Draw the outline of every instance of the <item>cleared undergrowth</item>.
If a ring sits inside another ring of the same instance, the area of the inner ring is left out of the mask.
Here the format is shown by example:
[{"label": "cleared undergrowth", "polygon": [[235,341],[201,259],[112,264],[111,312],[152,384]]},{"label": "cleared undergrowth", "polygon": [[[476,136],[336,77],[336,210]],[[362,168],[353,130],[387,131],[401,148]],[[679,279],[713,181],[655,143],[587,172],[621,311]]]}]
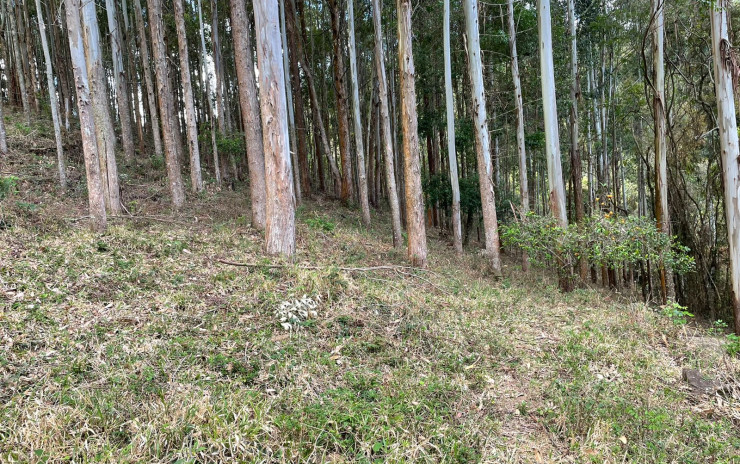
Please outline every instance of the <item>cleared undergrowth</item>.
[{"label": "cleared undergrowth", "polygon": [[[740,462],[740,403],[730,395],[696,396],[681,379],[682,367],[693,368],[713,377],[736,378],[740,364],[726,355],[723,338],[691,324],[684,326],[629,298],[591,289],[561,295],[542,271],[523,276],[512,260],[498,284],[482,272],[482,262],[471,251],[461,260],[434,232],[430,238],[430,267],[424,272],[405,269],[344,271],[337,268],[405,264],[403,253],[392,250],[386,216],[376,214],[370,231],[361,227],[358,213],[326,201],[308,201],[298,212],[298,260],[282,268],[229,266],[218,259],[275,265],[261,254],[261,236],[249,227],[245,187],[190,197],[185,212],[170,215],[165,184],[124,168],[124,201],[135,218],[114,219],[104,236],[87,231],[85,193],[80,183],[64,198],[55,191],[53,152],[32,154],[26,148],[3,161],[2,176],[17,175],[19,191],[0,200],[0,388],[0,462],[93,462],[190,463],[227,462],[642,462]],[[274,314],[281,302],[305,296],[321,296],[317,317],[304,322],[300,330],[284,331]],[[70,177],[80,179],[81,166]]]}]

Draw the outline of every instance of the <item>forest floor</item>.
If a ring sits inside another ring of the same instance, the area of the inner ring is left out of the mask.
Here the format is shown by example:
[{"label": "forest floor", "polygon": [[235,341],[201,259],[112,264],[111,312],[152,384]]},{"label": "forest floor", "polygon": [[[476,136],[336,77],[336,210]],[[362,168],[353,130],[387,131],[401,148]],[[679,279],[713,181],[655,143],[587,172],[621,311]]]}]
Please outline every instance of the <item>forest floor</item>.
[{"label": "forest floor", "polygon": [[[305,202],[297,212],[297,255],[295,264],[264,258],[261,235],[250,227],[246,187],[191,195],[183,212],[171,214],[165,180],[143,175],[153,168],[121,169],[123,198],[131,216],[111,219],[106,234],[91,233],[86,222],[86,200],[79,154],[73,157],[70,193],[62,196],[56,187],[54,148],[38,128],[10,127],[15,152],[0,162],[0,180],[16,176],[18,189],[0,200],[0,462],[113,462],[117,463],[304,462],[675,463],[740,462],[740,400],[731,393],[697,394],[681,377],[685,367],[727,383],[740,377],[740,362],[726,355],[725,338],[692,320],[685,324],[624,294],[584,288],[563,295],[543,270],[523,274],[512,256],[498,283],[485,273],[481,256],[469,250],[461,259],[435,230],[430,230],[428,270],[405,269],[405,253],[392,249],[388,216],[374,211],[372,228],[363,228],[357,211],[320,198]],[[275,313],[281,303],[305,296],[318,300],[317,314],[290,331],[283,328]],[[238,267],[218,261],[282,265],[278,267]],[[341,270],[390,265],[384,269]]]}]

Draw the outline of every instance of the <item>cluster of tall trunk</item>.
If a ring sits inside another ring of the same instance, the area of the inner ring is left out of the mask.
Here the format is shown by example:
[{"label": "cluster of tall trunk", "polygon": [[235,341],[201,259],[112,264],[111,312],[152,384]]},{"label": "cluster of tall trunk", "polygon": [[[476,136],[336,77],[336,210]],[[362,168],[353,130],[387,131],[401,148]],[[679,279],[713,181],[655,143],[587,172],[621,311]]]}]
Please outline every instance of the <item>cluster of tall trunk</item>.
[{"label": "cluster of tall trunk", "polygon": [[[502,132],[491,133],[486,86],[496,86],[494,68],[483,58],[478,21],[490,18],[490,7],[478,0],[462,0],[467,73],[453,82],[450,29],[451,1],[443,0],[443,48],[446,132],[440,126],[426,131],[426,157],[420,140],[412,25],[413,1],[395,0],[396,34],[383,34],[381,0],[372,0],[373,55],[370,61],[358,45],[354,0],[229,0],[226,20],[219,1],[205,2],[210,14],[210,48],[207,44],[202,1],[162,0],[105,1],[105,16],[97,8],[100,3],[65,0],[65,27],[46,29],[59,0],[51,0],[51,6],[35,0],[37,32],[31,32],[28,8],[20,1],[3,2],[3,66],[9,103],[21,108],[27,124],[47,96],[55,135],[57,175],[63,192],[68,184],[64,138],[72,115],[79,117],[92,223],[97,230],[105,228],[107,217],[123,211],[118,156],[130,167],[141,162],[151,141],[154,157],[163,157],[172,204],[176,210],[185,204],[185,170],[194,194],[205,189],[204,173],[212,172],[217,187],[231,186],[248,171],[252,226],[264,232],[267,252],[292,256],[295,251],[295,205],[316,192],[338,197],[345,205],[359,204],[363,225],[370,226],[372,210],[384,196],[390,210],[393,246],[402,247],[406,227],[409,260],[418,267],[427,264],[427,210],[431,227],[448,222],[437,199],[426,207],[421,177],[448,174],[451,188],[450,222],[454,249],[459,254],[478,213],[468,211],[463,235],[460,179],[478,177],[485,259],[495,277],[502,271],[495,193],[512,193],[516,184],[511,166],[518,170],[519,217],[532,210],[551,213],[560,227],[583,223],[588,213],[627,211],[624,162],[617,137],[615,49],[608,42],[610,31],[600,31],[601,46],[589,44],[583,71],[579,67],[577,3],[566,1],[570,62],[568,162],[561,160],[553,52],[550,0],[537,0],[539,63],[542,104],[530,109],[545,127],[544,161],[528,156],[525,141],[526,119],[517,49],[517,11],[524,11],[508,0],[501,27],[508,32],[516,137],[511,164],[499,146]],[[740,280],[739,237],[737,138],[732,78],[736,71],[728,36],[727,0],[717,0],[710,9],[714,69],[733,300],[740,332]],[[644,62],[646,84],[652,91],[654,163],[638,148],[638,214],[647,215],[651,202],[659,232],[671,234],[668,193],[670,111],[666,102],[664,1],[652,0],[645,40],[652,39],[651,67]],[[455,115],[473,120],[474,160],[456,144]],[[306,20],[329,24],[329,60],[317,55],[316,36],[307,34]],[[674,279],[669,268],[658,269],[662,302],[675,298]],[[198,14],[199,53],[191,54],[186,21]],[[442,105],[426,84],[420,92],[424,113],[433,113]],[[220,145],[242,129],[245,157]],[[4,103],[0,97],[0,155],[8,152],[3,116]],[[592,102],[579,110],[582,75]],[[585,258],[573,270],[585,281],[589,270]],[[164,16],[172,11],[175,35],[168,33]],[[602,269],[602,280],[611,286],[614,270]],[[305,14],[306,6],[326,14],[324,19]],[[641,120],[633,132],[636,144],[643,129]],[[493,112],[493,126],[500,126],[501,112]],[[99,17],[107,26],[107,37],[100,34]],[[522,270],[529,267],[527,254],[522,254]],[[654,196],[649,199],[644,184],[649,183]],[[588,121],[582,133],[582,113]],[[59,45],[67,40],[69,53]],[[469,92],[461,82],[469,78]],[[397,61],[386,59],[397,51]]]}]

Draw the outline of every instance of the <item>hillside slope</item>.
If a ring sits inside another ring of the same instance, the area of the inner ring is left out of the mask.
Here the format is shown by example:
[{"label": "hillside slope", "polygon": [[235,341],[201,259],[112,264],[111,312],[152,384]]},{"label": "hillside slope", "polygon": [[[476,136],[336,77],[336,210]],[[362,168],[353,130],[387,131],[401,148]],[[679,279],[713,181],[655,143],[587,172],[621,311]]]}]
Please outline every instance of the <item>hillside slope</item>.
[{"label": "hillside slope", "polygon": [[[0,200],[0,429],[0,462],[195,462],[488,462],[492,463],[627,462],[740,462],[740,401],[731,394],[697,395],[682,378],[682,368],[695,369],[714,378],[738,378],[740,362],[726,356],[722,339],[691,323],[683,325],[629,298],[589,288],[562,295],[542,270],[523,275],[515,264],[507,265],[503,282],[495,282],[482,272],[483,261],[472,252],[459,259],[444,241],[430,235],[430,265],[424,272],[405,267],[404,253],[391,249],[387,216],[375,213],[371,230],[362,228],[358,213],[327,200],[307,201],[298,212],[298,252],[295,264],[266,259],[261,252],[261,236],[248,226],[245,187],[188,198],[186,211],[170,214],[164,180],[141,175],[149,169],[122,169],[124,200],[132,216],[112,219],[107,234],[95,235],[85,226],[86,204],[79,163],[72,171],[76,189],[62,197],[54,187],[54,152],[32,149],[37,143],[14,140],[18,148],[0,167],[1,177],[17,176],[18,191]],[[283,303],[306,295],[317,302],[316,313],[286,331],[275,312]],[[256,264],[247,268],[221,261]]]}]

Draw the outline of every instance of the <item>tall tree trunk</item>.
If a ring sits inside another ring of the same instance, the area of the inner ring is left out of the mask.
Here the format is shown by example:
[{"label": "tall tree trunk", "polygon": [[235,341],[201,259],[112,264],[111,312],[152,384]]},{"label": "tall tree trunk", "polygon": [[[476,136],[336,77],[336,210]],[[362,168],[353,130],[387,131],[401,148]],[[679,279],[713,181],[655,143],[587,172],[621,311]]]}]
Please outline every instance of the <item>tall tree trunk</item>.
[{"label": "tall tree trunk", "polygon": [[[517,144],[519,167],[520,193],[521,213],[526,216],[529,211],[529,197],[527,171],[527,161],[525,143],[524,113],[516,43],[516,34],[514,13],[513,0],[508,0],[508,25],[512,75],[515,93],[515,100],[517,116]],[[529,260],[526,252],[522,252],[522,270],[526,272],[529,267]]]},{"label": "tall tree trunk", "polygon": [[3,114],[2,109],[3,102],[0,96],[0,155],[4,155],[8,154],[8,148],[7,141],[6,132]]},{"label": "tall tree trunk", "polygon": [[540,38],[539,36],[544,120],[546,141],[546,150],[548,174],[549,196],[551,210],[560,227],[566,228],[568,224],[565,203],[565,194],[560,155],[556,99],[552,44],[550,0],[538,0],[538,15]]},{"label": "tall tree trunk", "polygon": [[291,53],[289,54],[290,62],[290,72],[293,91],[293,104],[297,142],[297,153],[298,163],[294,171],[297,169],[304,196],[311,196],[311,190],[306,127],[305,116],[305,109],[301,87],[298,51],[298,43],[300,39],[299,25],[296,21],[296,8],[293,0],[286,0],[286,29],[289,46]]},{"label": "tall tree trunk", "polygon": [[266,202],[266,252],[270,254],[280,254],[292,257],[295,252],[295,205],[290,154],[288,147],[288,128],[284,73],[282,58],[281,40],[277,0],[253,0],[254,9],[259,77],[261,117],[263,130],[263,145],[265,149]]},{"label": "tall tree trunk", "polygon": [[[178,40],[181,78],[183,90],[188,146],[190,158],[190,163],[191,187],[193,192],[197,193],[203,190],[203,182],[201,173],[200,154],[198,142],[198,133],[197,129],[189,62],[187,41],[182,0],[174,0],[174,14]],[[106,0],[110,2],[113,0]]]},{"label": "tall tree trunk", "polygon": [[333,42],[333,67],[335,94],[336,94],[337,122],[339,134],[339,149],[342,168],[341,190],[340,197],[343,202],[348,203],[352,198],[352,167],[350,149],[350,139],[347,98],[347,91],[343,56],[341,42],[341,20],[338,0],[328,0],[331,16],[331,22]]},{"label": "tall tree trunk", "polygon": [[382,13],[380,4],[380,0],[372,0],[375,44],[375,67],[378,84],[378,96],[380,104],[380,123],[383,137],[382,147],[385,164],[385,170],[389,201],[391,212],[393,241],[394,247],[400,248],[403,242],[399,201],[394,168],[394,154],[389,113],[388,96],[388,86],[385,67],[385,57],[383,49],[381,18]]},{"label": "tall tree trunk", "polygon": [[[655,213],[658,230],[670,235],[670,219],[668,207],[667,178],[667,159],[665,100],[664,96],[665,88],[664,61],[664,0],[652,0],[653,30],[653,78],[654,96],[653,100],[654,124],[655,167]],[[669,270],[661,265],[660,274],[662,297],[664,304],[673,297],[672,284],[672,276]]]},{"label": "tall tree trunk", "polygon": [[455,122],[451,67],[450,36],[450,0],[444,0],[443,40],[444,44],[445,87],[447,136],[449,165],[451,186],[452,192],[452,214],[453,238],[454,248],[457,254],[461,255],[463,251],[462,242],[462,233],[460,211],[460,189],[459,184],[455,132]]},{"label": "tall tree trunk", "polygon": [[151,71],[149,52],[145,27],[142,15],[142,10],[140,0],[134,0],[134,14],[137,26],[139,38],[139,42],[142,70],[144,76],[146,87],[146,97],[148,105],[152,133],[155,151],[155,155],[159,157],[163,155],[163,151],[159,120],[154,90],[155,86]]},{"label": "tall tree trunk", "polygon": [[407,214],[407,230],[409,243],[408,254],[411,262],[414,266],[425,267],[427,258],[427,248],[424,215],[424,202],[421,183],[420,154],[418,131],[417,103],[415,85],[415,71],[412,46],[411,13],[412,9],[411,0],[397,0],[398,26],[398,49],[400,77],[401,113],[403,136],[405,195]]},{"label": "tall tree trunk", "polygon": [[368,197],[368,188],[367,177],[365,167],[365,158],[364,147],[362,137],[362,127],[360,111],[359,88],[356,52],[353,0],[348,0],[349,24],[349,53],[352,89],[355,138],[357,157],[357,163],[359,182],[358,181],[360,203],[362,214],[363,222],[366,226],[370,226],[370,213]]},{"label": "tall tree trunk", "polygon": [[89,209],[93,229],[101,232],[105,230],[107,221],[98,153],[92,109],[90,89],[83,42],[80,16],[81,10],[81,0],[66,0],[66,16],[71,62],[74,75],[82,142],[86,173]]},{"label": "tall tree trunk", "polygon": [[150,25],[158,93],[159,108],[162,119],[162,130],[164,142],[165,157],[170,191],[172,198],[173,205],[177,210],[183,206],[185,199],[185,195],[182,181],[177,139],[179,126],[177,121],[174,104],[172,97],[173,93],[168,70],[168,62],[164,39],[161,0],[147,0],[149,20]]},{"label": "tall tree trunk", "polygon": [[492,179],[492,165],[490,155],[490,140],[488,130],[487,114],[483,85],[483,77],[478,22],[478,0],[464,0],[464,7],[468,53],[468,61],[473,97],[473,113],[479,181],[485,236],[486,252],[488,256],[490,268],[496,278],[501,277],[500,244],[496,211],[495,194]]},{"label": "tall tree trunk", "polygon": [[134,159],[134,139],[131,118],[129,99],[129,88],[126,75],[124,71],[122,53],[121,48],[125,46],[122,40],[122,36],[116,16],[116,8],[114,0],[106,0],[106,7],[111,44],[113,67],[113,72],[116,85],[116,95],[121,128],[122,144],[124,151],[124,156],[127,163],[132,163]]},{"label": "tall tree trunk", "polygon": [[[285,0],[279,0],[280,12],[281,37],[283,52],[282,54],[285,83],[288,117],[290,141],[290,151],[293,168],[297,168],[298,164],[297,155],[297,146],[292,88],[291,82],[289,58],[290,52],[288,46],[285,19]],[[302,198],[302,190],[300,182],[300,176],[296,174],[293,177],[295,194],[297,203],[301,204]],[[296,169],[293,169],[294,174]]]},{"label": "tall tree trunk", "polygon": [[730,3],[726,0],[718,0],[716,5],[710,6],[712,52],[714,59],[714,71],[716,95],[718,113],[717,122],[718,123],[724,184],[725,209],[728,237],[730,264],[730,277],[734,315],[734,329],[736,334],[740,336],[740,152],[739,148],[733,84],[733,76],[736,71],[730,55],[731,51],[728,33],[727,9]]},{"label": "tall tree trunk", "polygon": [[[341,182],[341,176],[331,151],[323,116],[321,110],[321,104],[319,101],[312,73],[307,61],[302,37],[299,37],[297,54],[308,85],[313,116],[313,122],[318,128],[320,143],[319,145],[329,162],[335,188],[339,186]],[[296,24],[298,24],[296,8],[293,9],[296,16]],[[319,166],[321,172],[322,163],[320,161]],[[323,179],[323,175],[320,171],[320,178]]]},{"label": "tall tree trunk", "polygon": [[259,230],[265,230],[265,197],[266,193],[265,176],[265,163],[262,134],[253,59],[253,49],[251,43],[251,32],[249,26],[249,21],[243,0],[231,0],[231,10],[236,68],[239,85],[239,96],[246,142],[247,160],[249,168],[253,226]]},{"label": "tall tree trunk", "polygon": [[[571,89],[570,128],[571,144],[570,148],[572,188],[575,207],[576,222],[581,225],[585,217],[582,190],[582,168],[581,157],[579,149],[579,135],[578,102],[580,99],[580,91],[578,73],[578,55],[575,16],[574,0],[568,0],[568,10],[571,47]],[[585,256],[579,257],[579,273],[582,282],[586,282],[588,275],[588,263]]]},{"label": "tall tree trunk", "polygon": [[[198,10],[199,28],[201,44],[202,62],[201,70],[203,83],[207,90],[206,94],[208,102],[211,138],[212,152],[214,167],[214,174],[217,186],[221,186],[221,171],[217,143],[216,124],[214,120],[214,113],[216,113],[216,103],[213,97],[213,91],[211,85],[211,74],[208,72],[206,59],[207,53],[202,16],[202,5],[201,0],[198,0]],[[264,215],[261,221],[255,221],[255,214],[262,214],[263,208],[255,210],[253,202],[253,208],[252,214],[253,218],[253,225],[260,230],[264,230]],[[261,145],[261,133],[260,131],[259,138]],[[249,185],[253,189],[255,184]],[[254,202],[254,195],[251,200]],[[240,37],[235,40],[240,40]],[[252,191],[253,196],[255,191]]]},{"label": "tall tree trunk", "polygon": [[8,4],[8,10],[7,19],[9,28],[10,42],[10,47],[13,53],[13,58],[15,62],[16,76],[18,81],[22,105],[26,122],[30,126],[30,109],[29,98],[26,85],[26,82],[20,50],[20,43],[16,20],[15,9],[13,5]]},{"label": "tall tree trunk", "polygon": [[98,154],[101,159],[101,171],[107,207],[114,216],[121,213],[120,193],[117,170],[116,155],[115,151],[116,147],[115,132],[108,105],[107,77],[102,61],[102,53],[100,43],[100,33],[98,25],[96,7],[94,2],[87,2],[82,5],[83,36],[87,59],[88,72],[92,86],[92,101],[95,120],[96,137],[98,142]]},{"label": "tall tree trunk", "polygon": [[[62,190],[66,190],[67,186],[66,170],[59,114],[59,109],[54,81],[51,59],[47,39],[45,22],[44,22],[40,0],[36,0],[37,16],[45,63],[49,100],[53,123],[57,152],[57,165],[60,184]],[[7,152],[7,146],[3,151],[3,145],[5,137],[4,128],[0,128],[0,152]],[[0,114],[0,119],[2,119],[2,114]]]}]

